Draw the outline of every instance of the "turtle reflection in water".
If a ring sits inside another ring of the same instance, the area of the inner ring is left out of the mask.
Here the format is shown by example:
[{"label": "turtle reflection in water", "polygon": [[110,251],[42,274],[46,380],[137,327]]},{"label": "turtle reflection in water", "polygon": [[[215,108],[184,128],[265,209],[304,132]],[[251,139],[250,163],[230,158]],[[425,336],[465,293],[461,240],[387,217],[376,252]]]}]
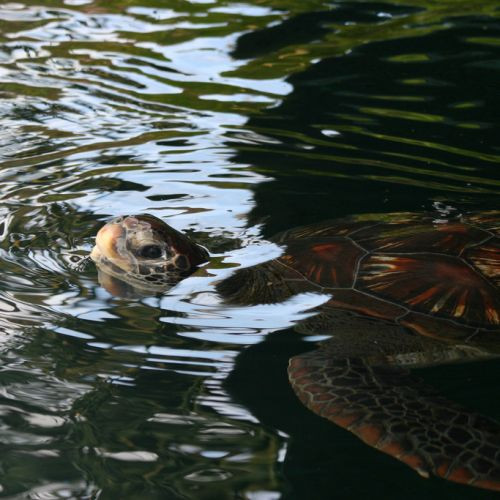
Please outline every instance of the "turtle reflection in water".
[{"label": "turtle reflection in water", "polygon": [[[218,290],[228,303],[251,304],[279,302],[301,292],[320,292],[330,294],[332,298],[319,308],[316,315],[298,324],[296,329],[302,333],[331,335],[313,351],[290,358],[288,371],[290,383],[302,403],[315,413],[352,432],[366,443],[404,462],[426,478],[431,473],[449,480],[500,491],[500,424],[450,401],[411,375],[408,368],[497,356],[500,352],[500,211],[473,214],[438,223],[427,214],[386,214],[382,216],[359,216],[288,230],[273,239],[285,252],[278,258],[253,267],[241,269],[218,284]],[[192,273],[209,258],[206,250],[152,215],[138,215],[114,219],[100,230],[91,256],[100,270],[137,287],[150,290],[176,282]]]}]

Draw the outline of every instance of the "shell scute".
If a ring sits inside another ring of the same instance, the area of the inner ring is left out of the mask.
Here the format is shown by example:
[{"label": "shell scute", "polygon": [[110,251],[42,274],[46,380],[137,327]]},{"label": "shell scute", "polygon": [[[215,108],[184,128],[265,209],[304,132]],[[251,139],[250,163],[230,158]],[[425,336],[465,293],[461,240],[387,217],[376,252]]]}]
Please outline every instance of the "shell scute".
[{"label": "shell scute", "polygon": [[359,272],[357,285],[360,289],[389,300],[404,304],[412,310],[449,318],[464,324],[494,326],[499,324],[500,300],[497,289],[461,259],[444,255],[433,254],[387,255],[372,254],[362,260]]},{"label": "shell scute", "polygon": [[490,279],[498,286],[500,286],[500,241],[497,237],[480,246],[474,247],[466,250],[464,257],[486,277]]},{"label": "shell scute", "polygon": [[343,309],[369,316],[387,320],[393,320],[405,314],[408,311],[403,307],[363,293],[353,289],[340,289],[334,291],[332,297],[326,305],[330,307]]},{"label": "shell scute", "polygon": [[361,229],[378,225],[379,221],[375,220],[364,220],[358,221],[351,218],[347,218],[336,221],[328,221],[297,228],[287,231],[278,235],[273,239],[279,242],[284,242],[293,240],[333,238],[347,236]]},{"label": "shell scute", "polygon": [[277,260],[302,274],[307,279],[323,287],[349,287],[353,285],[358,262],[365,252],[349,239],[345,238],[330,238],[310,241],[294,241],[287,244],[287,252]]},{"label": "shell scute", "polygon": [[490,211],[485,211],[480,213],[472,214],[467,215],[463,217],[463,220],[468,223],[473,224],[486,230],[500,237],[500,210],[492,210]]},{"label": "shell scute", "polygon": [[409,253],[434,252],[452,255],[459,255],[466,248],[481,242],[490,236],[487,231],[458,222],[443,224],[421,223],[411,224],[385,224],[376,227],[363,229],[357,232],[353,237],[360,245],[371,251],[391,253]]},{"label": "shell scute", "polygon": [[445,339],[453,341],[463,341],[470,337],[475,332],[474,328],[452,322],[446,319],[434,317],[426,314],[411,312],[399,321],[401,325],[423,336],[443,340]]}]

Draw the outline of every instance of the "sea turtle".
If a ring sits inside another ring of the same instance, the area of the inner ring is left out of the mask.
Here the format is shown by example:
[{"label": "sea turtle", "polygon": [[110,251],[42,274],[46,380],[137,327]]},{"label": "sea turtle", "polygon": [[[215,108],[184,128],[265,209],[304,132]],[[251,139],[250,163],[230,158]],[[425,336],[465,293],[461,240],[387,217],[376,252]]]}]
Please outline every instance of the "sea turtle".
[{"label": "sea turtle", "polygon": [[[252,267],[242,268],[217,284],[218,293],[229,303],[251,304],[279,302],[301,292],[320,292],[332,297],[296,327],[301,333],[329,335],[315,350],[290,358],[288,371],[290,382],[299,399],[312,411],[355,434],[366,443],[404,462],[426,478],[432,473],[448,480],[500,491],[500,424],[450,401],[409,373],[409,368],[498,356],[500,352],[500,210],[440,219],[432,214],[405,213],[350,217],[297,228],[281,233],[272,240],[284,249],[280,257]],[[99,231],[91,256],[101,271],[143,289],[154,290],[188,276],[209,258],[207,250],[155,217],[147,214],[115,218]]]}]

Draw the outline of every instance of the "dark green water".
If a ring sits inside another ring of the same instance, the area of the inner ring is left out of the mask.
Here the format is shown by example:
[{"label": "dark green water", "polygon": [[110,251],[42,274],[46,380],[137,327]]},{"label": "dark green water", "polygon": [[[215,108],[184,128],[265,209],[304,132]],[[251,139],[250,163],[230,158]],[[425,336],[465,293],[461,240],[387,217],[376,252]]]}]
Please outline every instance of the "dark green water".
[{"label": "dark green water", "polygon": [[[500,149],[498,140],[500,99],[500,9],[496,0],[413,0],[386,2],[294,0],[261,0],[233,3],[216,0],[48,0],[37,2],[0,4],[0,382],[0,496],[8,498],[194,499],[492,499],[494,494],[434,479],[424,480],[404,465],[365,446],[354,437],[311,414],[295,399],[286,379],[287,359],[311,345],[289,327],[315,299],[302,297],[285,305],[231,308],[221,304],[213,284],[237,262],[246,265],[277,253],[266,239],[279,230],[352,213],[431,210],[460,212],[498,208]],[[189,279],[162,296],[135,300],[113,297],[99,285],[94,266],[79,269],[76,262],[92,248],[95,231],[113,215],[148,211],[199,237],[214,253],[230,256],[212,261],[212,276]],[[424,376],[452,398],[500,420],[497,361],[428,369]]]}]

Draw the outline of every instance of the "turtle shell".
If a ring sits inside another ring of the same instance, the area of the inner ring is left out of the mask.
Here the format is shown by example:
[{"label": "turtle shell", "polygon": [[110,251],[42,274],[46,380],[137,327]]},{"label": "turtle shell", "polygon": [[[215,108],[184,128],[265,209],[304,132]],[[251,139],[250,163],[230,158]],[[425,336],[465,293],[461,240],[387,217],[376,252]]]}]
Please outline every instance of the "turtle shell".
[{"label": "turtle shell", "polygon": [[[381,216],[360,216],[293,229],[277,236],[274,240],[284,248],[280,258],[239,270],[216,285],[218,290],[229,302],[250,303],[278,302],[301,292],[319,291],[329,295],[314,314],[304,315],[296,329],[303,333],[327,333],[329,338],[322,341],[316,349],[291,357],[288,370],[290,384],[300,400],[315,413],[350,431],[371,446],[400,460],[427,478],[431,473],[453,481],[500,491],[500,466],[499,425],[450,401],[412,376],[406,368],[438,363],[488,358],[500,354],[499,331],[500,212],[483,213],[443,221],[424,214],[388,214]],[[174,271],[174,281],[193,272],[196,266],[207,259],[207,251],[150,214],[114,219],[98,232],[92,256],[101,271],[134,284],[146,284],[148,293],[160,273],[165,275],[164,283],[168,283]],[[119,291],[113,281],[106,281],[111,292]]]},{"label": "turtle shell", "polygon": [[390,214],[381,219],[361,216],[294,229],[278,235],[276,241],[285,246],[285,252],[275,263],[281,267],[282,282],[275,281],[276,295],[285,284],[291,291],[320,290],[333,295],[327,306],[395,322],[420,334],[445,339],[465,339],[482,331],[498,330],[500,322],[500,238],[499,234],[500,212],[494,211],[448,221],[437,220],[422,214]]}]

